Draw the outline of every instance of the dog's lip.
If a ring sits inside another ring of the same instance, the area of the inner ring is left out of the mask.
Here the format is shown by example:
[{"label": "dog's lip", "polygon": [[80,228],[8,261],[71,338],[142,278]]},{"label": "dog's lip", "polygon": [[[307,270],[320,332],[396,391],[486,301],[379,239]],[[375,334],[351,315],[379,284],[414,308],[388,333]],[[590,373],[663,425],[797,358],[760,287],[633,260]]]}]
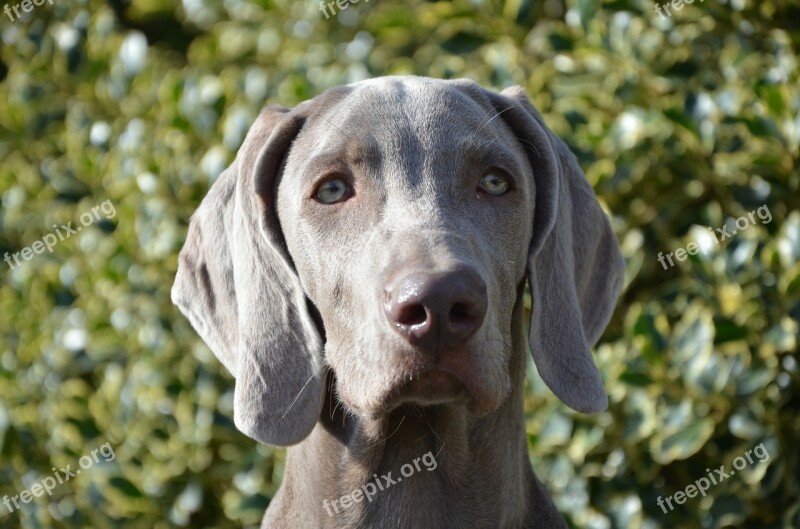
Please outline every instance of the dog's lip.
[{"label": "dog's lip", "polygon": [[409,378],[398,384],[391,392],[390,404],[394,406],[406,403],[411,403],[423,405],[429,405],[442,404],[466,399],[470,393],[460,377],[448,370],[437,368],[430,368],[413,375],[409,375]]}]

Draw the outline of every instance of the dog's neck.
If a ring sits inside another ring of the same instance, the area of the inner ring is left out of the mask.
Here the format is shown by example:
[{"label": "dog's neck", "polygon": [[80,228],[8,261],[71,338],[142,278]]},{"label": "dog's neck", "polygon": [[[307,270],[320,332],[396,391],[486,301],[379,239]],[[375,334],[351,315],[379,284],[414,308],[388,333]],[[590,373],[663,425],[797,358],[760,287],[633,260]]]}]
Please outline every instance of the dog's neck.
[{"label": "dog's neck", "polygon": [[332,529],[385,527],[464,528],[489,528],[514,529],[534,527],[565,527],[549,497],[533,474],[528,457],[524,418],[523,396],[525,367],[528,351],[522,324],[522,305],[520,301],[515,308],[512,333],[514,345],[510,368],[513,379],[511,393],[495,412],[479,417],[471,416],[465,406],[402,407],[380,418],[358,417],[345,413],[330,388],[320,422],[306,440],[288,450],[284,482],[266,514],[263,527],[287,527]]}]

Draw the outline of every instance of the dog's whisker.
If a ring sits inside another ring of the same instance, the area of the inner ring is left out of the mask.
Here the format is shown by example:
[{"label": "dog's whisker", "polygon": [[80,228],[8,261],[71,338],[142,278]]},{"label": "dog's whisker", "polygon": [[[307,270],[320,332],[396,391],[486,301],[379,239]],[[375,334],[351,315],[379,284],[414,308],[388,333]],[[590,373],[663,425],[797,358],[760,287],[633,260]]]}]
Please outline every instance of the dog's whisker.
[{"label": "dog's whisker", "polygon": [[313,379],[314,375],[312,374],[307,381],[303,386],[300,391],[294,399],[281,417],[281,419],[284,419],[301,395],[308,385]]},{"label": "dog's whisker", "polygon": [[439,450],[435,455],[434,458],[436,459],[443,450],[446,444],[446,442],[442,441],[442,444]]},{"label": "dog's whisker", "polygon": [[404,421],[406,417],[406,414],[404,414],[398,425],[394,431],[389,435],[385,438],[369,445],[368,444],[367,449],[369,449],[379,444],[384,443],[390,438],[397,433]]},{"label": "dog's whisker", "polygon": [[533,148],[539,158],[541,158],[541,155],[537,147],[531,142],[527,140],[522,138],[516,137],[517,140],[528,145]]},{"label": "dog's whisker", "polygon": [[476,132],[480,132],[483,128],[496,118],[505,112],[514,108],[513,106],[510,106],[498,112],[478,128]]},{"label": "dog's whisker", "polygon": [[479,146],[480,149],[484,149],[488,147],[493,143],[499,139],[499,137],[495,136],[495,137],[490,140],[492,141],[485,142],[480,145]]},{"label": "dog's whisker", "polygon": [[316,116],[318,117],[329,124],[333,127],[337,129],[340,133],[346,136],[347,134],[340,128],[332,122],[323,116],[321,115]]},{"label": "dog's whisker", "polygon": [[425,423],[437,439],[438,439],[444,443],[442,439],[434,429],[424,414],[420,414],[420,417]]}]

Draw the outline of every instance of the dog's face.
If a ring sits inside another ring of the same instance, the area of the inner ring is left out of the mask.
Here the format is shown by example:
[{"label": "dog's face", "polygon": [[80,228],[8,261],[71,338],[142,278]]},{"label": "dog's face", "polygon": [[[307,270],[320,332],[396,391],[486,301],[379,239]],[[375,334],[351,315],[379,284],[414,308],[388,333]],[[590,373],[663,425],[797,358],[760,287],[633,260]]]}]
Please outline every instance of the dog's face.
[{"label": "dog's face", "polygon": [[521,315],[517,298],[526,278],[533,298],[529,335],[532,355],[543,381],[570,407],[587,413],[604,409],[608,402],[590,352],[609,319],[621,287],[624,267],[613,232],[584,175],[566,146],[551,132],[519,87],[496,94],[470,82],[390,76],[331,90],[293,109],[267,108],[252,127],[233,164],[220,177],[193,218],[180,261],[172,298],[235,377],[234,420],[243,432],[268,444],[289,445],[303,440],[319,421],[329,368],[334,370],[337,394],[352,412],[377,415],[404,403],[466,405],[475,415],[496,410],[510,390],[512,313]]},{"label": "dog's face", "polygon": [[478,413],[495,410],[510,389],[511,315],[524,274],[533,221],[531,167],[508,126],[465,93],[427,79],[412,82],[357,85],[344,99],[310,117],[293,143],[277,185],[277,210],[287,247],[306,294],[319,311],[325,331],[325,359],[336,375],[338,396],[354,410],[375,415],[406,401],[425,405],[461,401]]}]

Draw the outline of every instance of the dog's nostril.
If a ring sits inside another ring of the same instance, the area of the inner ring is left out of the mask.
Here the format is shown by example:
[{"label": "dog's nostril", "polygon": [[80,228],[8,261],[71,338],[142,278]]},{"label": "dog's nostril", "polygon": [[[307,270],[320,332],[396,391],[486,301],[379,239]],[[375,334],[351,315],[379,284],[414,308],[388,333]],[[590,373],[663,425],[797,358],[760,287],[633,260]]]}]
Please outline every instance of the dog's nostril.
[{"label": "dog's nostril", "polygon": [[426,322],[428,318],[426,310],[424,306],[420,304],[410,304],[401,308],[397,315],[396,322],[401,325],[410,326],[422,324]]},{"label": "dog's nostril", "polygon": [[449,314],[450,320],[454,323],[460,323],[468,321],[473,319],[473,312],[468,304],[464,303],[455,303],[451,309]]},{"label": "dog's nostril", "polygon": [[390,284],[385,290],[385,313],[394,330],[404,337],[412,345],[428,351],[436,351],[442,348],[459,348],[476,333],[481,326],[487,311],[486,286],[479,274],[468,267],[463,267],[441,272],[418,272],[404,277]]}]

